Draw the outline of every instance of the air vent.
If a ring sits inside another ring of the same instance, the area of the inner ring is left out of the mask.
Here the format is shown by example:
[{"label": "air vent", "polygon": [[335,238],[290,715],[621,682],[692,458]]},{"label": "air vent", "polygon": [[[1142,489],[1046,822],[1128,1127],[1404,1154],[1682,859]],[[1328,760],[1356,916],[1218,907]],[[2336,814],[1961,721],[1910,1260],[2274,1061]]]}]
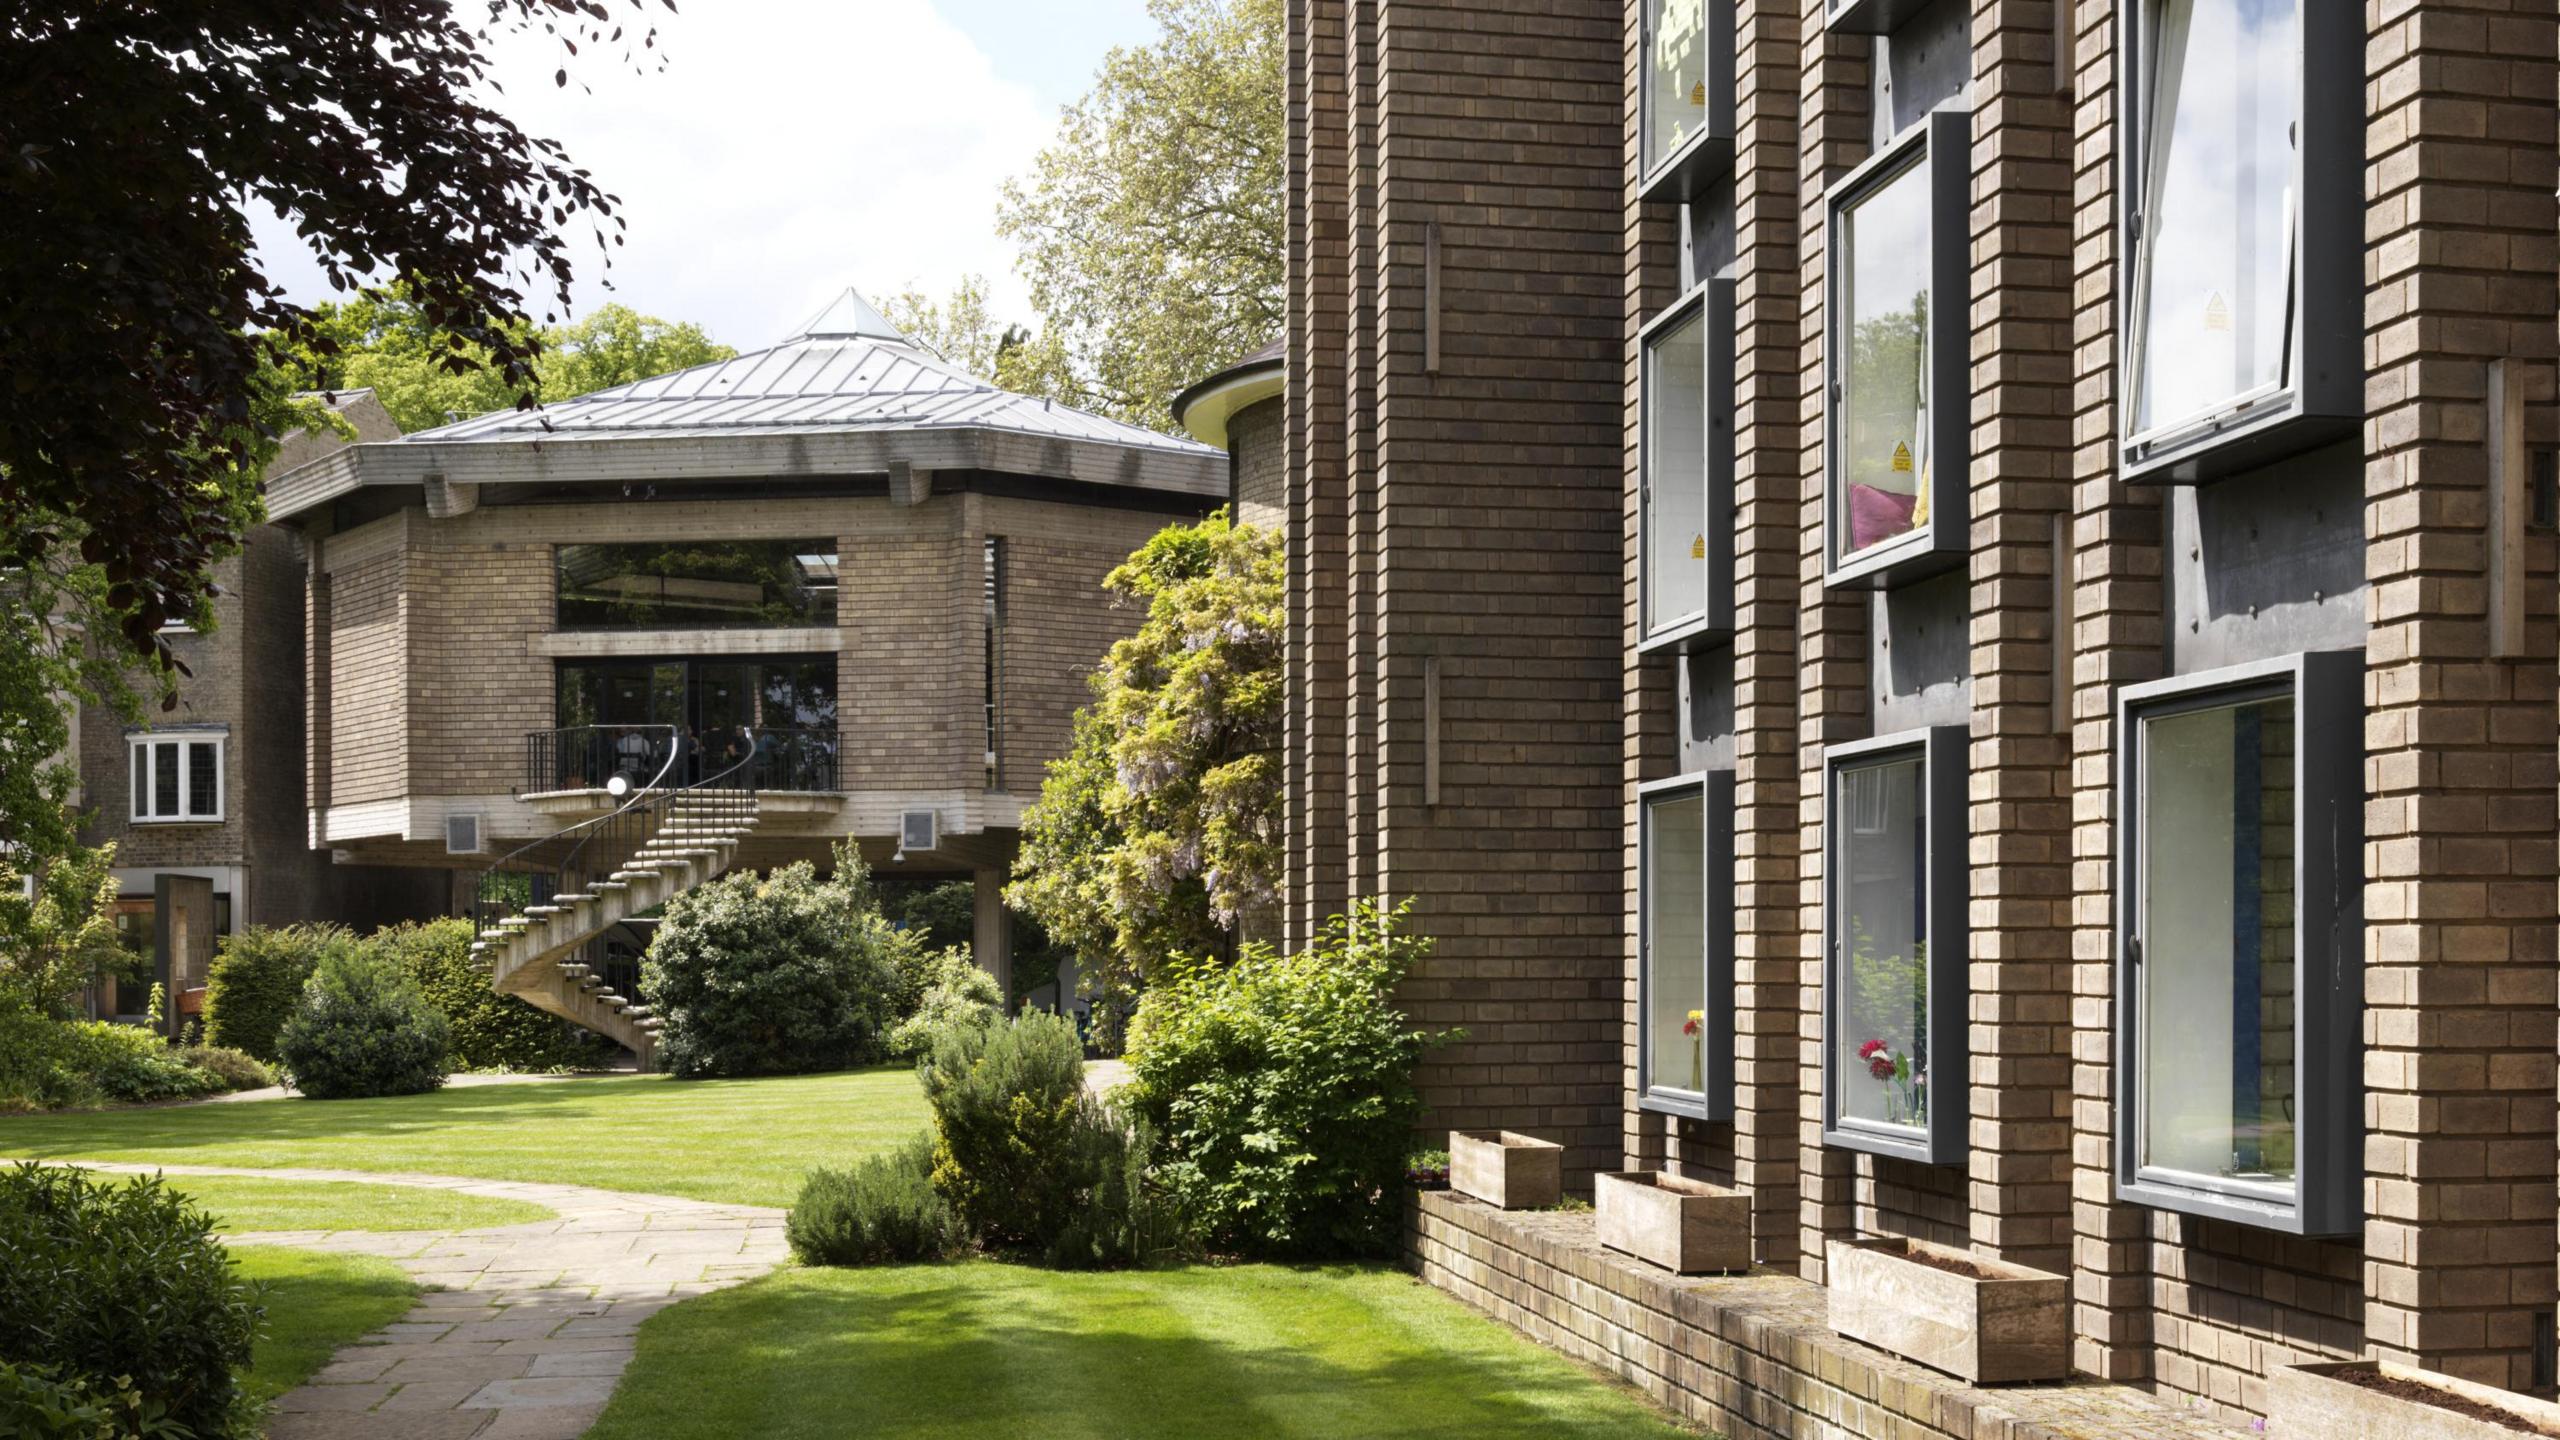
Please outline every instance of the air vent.
[{"label": "air vent", "polygon": [[453,814],[446,817],[446,849],[448,854],[464,855],[481,853],[483,849],[482,818],[479,814]]},{"label": "air vent", "polygon": [[938,848],[938,813],[931,810],[909,810],[901,813],[900,849],[907,853],[929,852]]}]

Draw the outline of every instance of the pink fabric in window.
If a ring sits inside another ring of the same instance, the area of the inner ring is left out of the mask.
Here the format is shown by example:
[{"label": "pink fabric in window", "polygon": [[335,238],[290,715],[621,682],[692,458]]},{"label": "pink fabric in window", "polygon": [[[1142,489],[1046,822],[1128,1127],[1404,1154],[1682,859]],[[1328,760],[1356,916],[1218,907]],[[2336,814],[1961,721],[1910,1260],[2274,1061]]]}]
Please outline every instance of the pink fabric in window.
[{"label": "pink fabric in window", "polygon": [[1862,484],[1851,484],[1849,495],[1850,553],[1909,532],[1917,497],[1911,494],[1901,494]]}]

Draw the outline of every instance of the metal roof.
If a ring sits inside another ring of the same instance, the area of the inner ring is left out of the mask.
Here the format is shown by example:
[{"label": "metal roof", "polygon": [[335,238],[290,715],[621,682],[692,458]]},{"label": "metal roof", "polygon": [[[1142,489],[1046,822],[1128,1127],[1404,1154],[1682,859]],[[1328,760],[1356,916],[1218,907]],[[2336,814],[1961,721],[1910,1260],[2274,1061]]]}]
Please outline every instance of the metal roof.
[{"label": "metal roof", "polygon": [[1007,432],[1049,440],[1095,442],[1144,451],[1208,457],[1221,454],[1206,445],[999,389],[913,344],[850,288],[794,337],[769,349],[552,403],[534,411],[500,411],[403,437],[392,445],[440,445],[973,429]]}]

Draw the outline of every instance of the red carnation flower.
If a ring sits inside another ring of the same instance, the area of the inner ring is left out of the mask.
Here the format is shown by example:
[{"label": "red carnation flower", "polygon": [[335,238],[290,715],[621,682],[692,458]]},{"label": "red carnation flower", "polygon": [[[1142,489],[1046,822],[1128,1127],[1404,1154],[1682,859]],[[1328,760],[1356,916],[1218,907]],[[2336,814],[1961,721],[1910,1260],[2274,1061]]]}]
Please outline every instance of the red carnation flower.
[{"label": "red carnation flower", "polygon": [[1888,1057],[1879,1054],[1868,1061],[1871,1075],[1880,1081],[1892,1078],[1895,1067],[1893,1061]]},{"label": "red carnation flower", "polygon": [[1858,1054],[1861,1059],[1873,1059],[1877,1053],[1886,1049],[1885,1042],[1879,1039],[1871,1039],[1859,1047]]}]

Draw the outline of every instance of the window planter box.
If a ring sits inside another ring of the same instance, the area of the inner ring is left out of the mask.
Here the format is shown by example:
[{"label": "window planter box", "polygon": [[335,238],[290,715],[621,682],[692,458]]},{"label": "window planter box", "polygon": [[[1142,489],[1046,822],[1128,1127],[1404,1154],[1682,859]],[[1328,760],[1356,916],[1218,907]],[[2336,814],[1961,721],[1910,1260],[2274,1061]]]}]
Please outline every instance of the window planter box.
[{"label": "window planter box", "polygon": [[1600,1173],[1595,1179],[1596,1230],[1600,1244],[1680,1274],[1715,1271],[1738,1272],[1751,1267],[1750,1202],[1744,1194],[1690,1178],[1655,1172]]},{"label": "window planter box", "polygon": [[[2268,1432],[2272,1436],[2303,1440],[2334,1436],[2369,1436],[2400,1440],[2512,1440],[2520,1433],[2560,1433],[2560,1405],[2472,1382],[2382,1360],[2281,1367],[2270,1379]],[[2414,1388],[2433,1393],[2461,1409],[2449,1408],[2408,1392]],[[2395,1383],[2391,1389],[2377,1388],[2376,1380]],[[2484,1418],[2482,1409],[2503,1418]]]},{"label": "window planter box", "polygon": [[1977,1384],[2062,1379],[2069,1373],[2069,1282],[2065,1277],[1976,1256],[1964,1250],[1898,1238],[1830,1242],[1827,1252],[1829,1325],[1835,1332]]},{"label": "window planter box", "polygon": [[1450,1188],[1502,1209],[1531,1209],[1551,1207],[1562,1202],[1562,1145],[1506,1130],[1451,1131],[1449,1140]]}]

